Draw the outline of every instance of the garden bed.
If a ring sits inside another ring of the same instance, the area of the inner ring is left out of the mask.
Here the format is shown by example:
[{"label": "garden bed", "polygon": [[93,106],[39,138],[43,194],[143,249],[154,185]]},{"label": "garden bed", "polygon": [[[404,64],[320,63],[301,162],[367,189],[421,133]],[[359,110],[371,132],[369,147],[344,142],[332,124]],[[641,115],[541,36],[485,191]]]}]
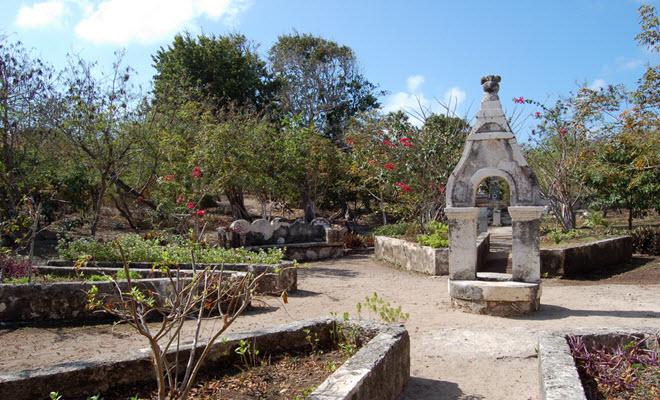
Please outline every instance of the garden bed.
[{"label": "garden bed", "polygon": [[276,249],[282,249],[283,253],[283,258],[287,260],[294,260],[300,262],[314,261],[326,259],[331,259],[341,257],[345,254],[345,246],[343,242],[334,243],[322,242],[309,242],[307,243],[293,243],[282,245],[268,245],[248,247],[247,249],[254,251]]},{"label": "garden bed", "polygon": [[629,236],[620,236],[579,244],[568,244],[561,248],[540,248],[541,268],[541,272],[543,276],[572,276],[590,272],[605,267],[624,263],[629,261],[632,256],[632,238]]},{"label": "garden bed", "polygon": [[[425,246],[405,239],[382,236],[375,236],[375,242],[374,252],[377,259],[383,260],[389,263],[406,270],[423,273],[431,275],[447,275],[449,272],[449,248],[434,248],[429,246]],[[489,251],[489,236],[486,232],[478,236],[476,245],[478,254],[477,261],[478,265],[484,264]]]},{"label": "garden bed", "polygon": [[623,330],[611,329],[584,330],[567,333],[546,334],[540,337],[538,348],[540,395],[541,400],[581,400],[620,399],[633,400],[654,399],[660,397],[660,373],[658,331],[650,329]]},{"label": "garden bed", "polygon": [[[109,316],[103,312],[87,310],[87,292],[95,285],[98,289],[100,295],[113,294],[117,289],[109,277],[117,277],[117,273],[122,271],[120,262],[88,262],[87,266],[79,269],[73,267],[71,261],[51,261],[48,266],[35,267],[35,281],[30,284],[0,284],[0,325],[5,326],[52,323],[83,323],[109,320]],[[218,268],[233,276],[239,276],[248,273],[259,274],[267,272],[258,283],[256,290],[258,294],[280,294],[284,291],[293,292],[297,291],[297,272],[292,263],[286,261],[276,265],[225,264]],[[162,272],[157,269],[153,263],[131,263],[131,277],[138,278],[135,284],[141,289],[164,294],[171,288],[169,278],[164,278]],[[190,265],[182,265],[182,274],[187,275],[191,274]],[[124,290],[128,282],[119,280],[117,285]],[[211,265],[200,264],[196,267],[201,269]],[[45,281],[39,277],[50,276],[50,281]]]},{"label": "garden bed", "polygon": [[[284,354],[314,353],[307,338],[311,336],[320,348],[328,347],[338,337],[337,330],[353,332],[364,339],[361,348],[312,391],[311,387],[306,388],[310,399],[397,399],[407,381],[410,371],[409,338],[404,326],[387,325],[361,320],[342,321],[330,318],[325,318],[286,325],[252,332],[232,334],[214,344],[205,365],[206,372],[229,371],[237,365],[241,365],[241,360],[236,350],[240,345],[241,340],[252,344],[265,359],[276,359]],[[48,393],[54,391],[68,399],[100,393],[105,398],[104,394],[120,389],[129,390],[144,382],[148,384],[154,380],[149,354],[142,351],[124,353],[115,359],[102,362],[91,361],[61,364],[54,367],[0,374],[0,398],[19,400],[39,398],[48,398]],[[179,355],[181,360],[187,360],[188,346]]]}]

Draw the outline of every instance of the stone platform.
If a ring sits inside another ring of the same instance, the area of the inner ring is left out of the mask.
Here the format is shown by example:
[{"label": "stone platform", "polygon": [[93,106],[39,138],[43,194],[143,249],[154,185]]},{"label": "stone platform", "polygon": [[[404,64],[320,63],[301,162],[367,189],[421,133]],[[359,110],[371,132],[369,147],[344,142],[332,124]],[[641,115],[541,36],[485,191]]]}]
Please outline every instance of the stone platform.
[{"label": "stone platform", "polygon": [[514,316],[523,315],[540,309],[541,283],[533,283],[513,281],[510,274],[494,273],[477,273],[477,280],[448,280],[449,292],[453,307],[470,313],[501,316]]}]

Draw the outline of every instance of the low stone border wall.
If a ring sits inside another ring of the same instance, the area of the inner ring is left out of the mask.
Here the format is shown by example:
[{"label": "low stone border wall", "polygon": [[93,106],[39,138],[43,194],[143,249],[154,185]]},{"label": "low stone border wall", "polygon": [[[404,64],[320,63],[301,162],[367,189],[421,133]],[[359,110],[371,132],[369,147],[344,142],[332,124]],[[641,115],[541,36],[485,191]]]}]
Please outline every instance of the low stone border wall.
[{"label": "low stone border wall", "polygon": [[[92,323],[112,318],[102,311],[93,312],[86,309],[87,300],[86,293],[92,286],[97,286],[100,295],[115,294],[117,289],[111,281],[74,281],[65,282],[22,284],[0,284],[0,326],[27,325],[37,323]],[[260,294],[280,294],[285,290],[292,292],[297,291],[297,272],[295,268],[285,269],[280,273],[274,271],[276,266],[234,264],[224,266],[224,271],[233,275],[244,274],[248,271],[255,273],[272,270],[263,277],[255,290]],[[144,279],[137,280],[136,283],[140,289],[166,294],[170,287],[169,279],[163,277],[158,270],[131,267],[131,271],[139,273]],[[114,275],[121,268],[107,266],[119,263],[91,263],[81,271],[86,275],[97,274]],[[38,273],[66,276],[73,276],[76,272],[73,267],[57,266],[35,267]],[[291,262],[285,262],[279,265],[284,268],[293,266]],[[123,290],[127,283],[118,280],[119,287]],[[50,264],[65,264],[65,262],[53,262]],[[192,270],[185,270],[184,274],[190,274]],[[144,266],[149,263],[134,263]],[[101,267],[96,265],[106,265]]]},{"label": "low stone border wall", "polygon": [[590,272],[605,267],[624,263],[629,261],[632,256],[632,238],[629,236],[621,236],[583,244],[571,245],[565,248],[553,249],[540,249],[541,267],[541,274],[551,276],[570,276]]},{"label": "low stone border wall", "polygon": [[307,243],[296,243],[280,245],[269,245],[248,247],[248,249],[253,250],[265,249],[277,247],[284,248],[284,259],[289,260],[294,260],[300,262],[314,261],[326,259],[331,259],[341,257],[345,255],[345,248],[344,243],[312,242]]},{"label": "low stone border wall", "polygon": [[[239,272],[249,272],[256,275],[267,272],[257,289],[260,294],[279,294],[283,291],[293,292],[297,291],[297,270],[291,261],[283,261],[276,265],[262,264],[196,264],[196,269],[203,269],[210,267],[219,270]],[[82,271],[89,274],[113,274],[119,269],[123,269],[123,263],[119,262],[97,261],[88,261]],[[49,260],[46,266],[36,268],[44,273],[52,273],[58,275],[70,276],[74,262],[67,260]],[[155,263],[149,262],[129,262],[129,268],[139,273],[144,277],[153,278],[161,276]],[[192,264],[183,264],[169,266],[170,270],[180,269],[187,271],[192,270]],[[68,269],[59,270],[49,267],[68,267]]]},{"label": "low stone border wall", "polygon": [[[216,369],[230,366],[238,362],[238,356],[235,351],[241,339],[252,343],[265,354],[309,350],[309,345],[305,339],[306,335],[317,333],[321,343],[327,343],[331,338],[332,333],[338,323],[345,323],[363,331],[372,339],[330,376],[307,399],[330,400],[348,399],[363,400],[372,399],[393,400],[398,398],[410,376],[410,339],[404,326],[387,325],[366,321],[353,320],[346,322],[328,318],[300,322],[244,333],[228,334],[225,339],[216,343],[210,352],[206,367]],[[65,397],[90,395],[105,391],[114,386],[132,385],[154,379],[149,353],[140,351],[128,352],[115,360],[99,362],[89,361],[66,363],[47,368],[6,373],[0,373],[0,398],[17,400],[47,398],[50,391],[57,391]],[[184,347],[180,358],[184,363],[187,359],[190,347]]]},{"label": "low stone border wall", "polygon": [[[374,250],[376,258],[395,265],[405,270],[419,272],[431,275],[448,275],[449,269],[449,248],[441,248],[437,249],[429,246],[423,246],[419,244],[402,239],[383,236],[375,236],[374,241]],[[480,266],[485,261],[488,254],[490,245],[488,233],[482,233],[477,238],[476,244],[478,253],[477,262]]]},{"label": "low stone border wall", "polygon": [[540,400],[586,400],[585,392],[566,338],[569,334],[583,336],[586,340],[598,343],[613,345],[622,344],[632,339],[659,333],[649,328],[627,329],[583,329],[566,332],[547,333],[540,336],[538,344],[538,363]]}]

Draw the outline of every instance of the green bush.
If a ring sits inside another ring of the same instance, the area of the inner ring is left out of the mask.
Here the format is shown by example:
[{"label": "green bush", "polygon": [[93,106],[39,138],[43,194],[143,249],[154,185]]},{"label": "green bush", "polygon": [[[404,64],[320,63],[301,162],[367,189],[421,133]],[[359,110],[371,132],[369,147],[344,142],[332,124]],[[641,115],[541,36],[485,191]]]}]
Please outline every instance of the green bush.
[{"label": "green bush", "polygon": [[254,252],[244,248],[228,249],[216,247],[210,247],[195,243],[182,244],[174,241],[164,245],[157,239],[145,239],[135,234],[128,234],[120,237],[111,242],[103,242],[90,239],[81,239],[70,242],[61,241],[58,246],[59,255],[62,259],[75,260],[86,258],[97,261],[110,261],[119,262],[123,260],[119,249],[121,248],[128,262],[147,262],[176,264],[191,263],[193,254],[197,263],[224,263],[277,264],[282,260],[283,253],[281,249],[276,248]]},{"label": "green bush", "polygon": [[373,234],[376,236],[380,236],[397,237],[405,236],[411,227],[411,224],[407,223],[399,223],[397,224],[391,224],[383,225],[373,230]]},{"label": "green bush", "polygon": [[632,239],[633,252],[636,253],[652,255],[660,255],[660,229],[656,227],[645,226],[641,227],[637,227],[630,232]]},{"label": "green bush", "polygon": [[545,235],[552,240],[556,245],[564,241],[577,238],[583,234],[578,230],[571,230],[567,232],[563,232],[560,228],[550,229]]},{"label": "green bush", "polygon": [[435,248],[445,248],[449,246],[448,233],[449,229],[448,225],[437,221],[431,221],[426,227],[428,234],[419,235],[417,238],[418,243],[424,246],[429,246]]},{"label": "green bush", "polygon": [[[126,274],[124,270],[121,270],[116,273],[115,278],[117,280],[126,280]],[[142,277],[137,271],[129,270],[129,275],[131,279],[141,279]]]}]

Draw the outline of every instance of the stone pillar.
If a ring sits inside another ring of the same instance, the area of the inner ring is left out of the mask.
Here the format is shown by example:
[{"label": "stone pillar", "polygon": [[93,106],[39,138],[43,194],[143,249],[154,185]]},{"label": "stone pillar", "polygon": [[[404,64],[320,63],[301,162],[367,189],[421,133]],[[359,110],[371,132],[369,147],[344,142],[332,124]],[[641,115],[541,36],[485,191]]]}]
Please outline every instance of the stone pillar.
[{"label": "stone pillar", "polygon": [[477,235],[488,231],[488,208],[486,207],[481,207],[483,208],[479,208],[479,212],[477,226]]},{"label": "stone pillar", "polygon": [[493,226],[497,227],[501,226],[501,210],[498,208],[493,210]]},{"label": "stone pillar", "polygon": [[539,240],[539,232],[540,218],[545,207],[535,206],[512,206],[507,209],[512,219],[512,280],[533,283],[540,282],[540,263]]},{"label": "stone pillar", "polygon": [[476,224],[479,213],[479,208],[475,207],[446,207],[445,212],[449,221],[449,240],[450,244],[449,261],[449,279],[456,280],[476,280],[477,251],[476,242],[477,233]]}]

